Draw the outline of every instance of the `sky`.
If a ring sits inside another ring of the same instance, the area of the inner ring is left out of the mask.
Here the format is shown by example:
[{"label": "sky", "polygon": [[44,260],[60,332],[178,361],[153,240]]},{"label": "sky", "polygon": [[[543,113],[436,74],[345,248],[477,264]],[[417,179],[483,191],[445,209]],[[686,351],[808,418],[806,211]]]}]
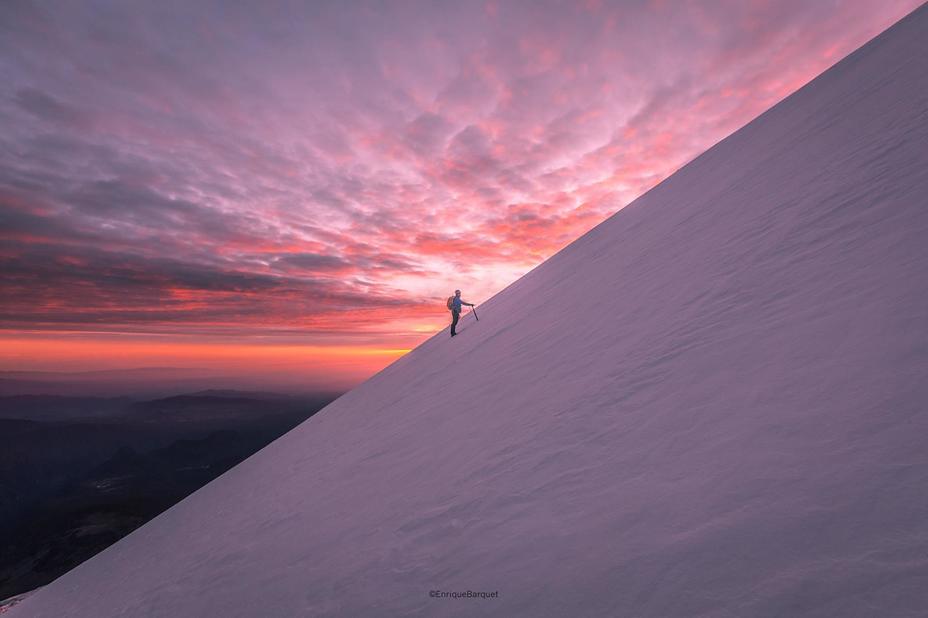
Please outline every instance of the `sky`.
[{"label": "sky", "polygon": [[26,2],[6,0],[0,4],[0,371],[68,371],[163,367],[207,368],[254,385],[275,376],[321,387],[347,388],[377,371],[446,325],[445,299],[456,288],[479,304],[921,4],[914,0],[530,2]]}]

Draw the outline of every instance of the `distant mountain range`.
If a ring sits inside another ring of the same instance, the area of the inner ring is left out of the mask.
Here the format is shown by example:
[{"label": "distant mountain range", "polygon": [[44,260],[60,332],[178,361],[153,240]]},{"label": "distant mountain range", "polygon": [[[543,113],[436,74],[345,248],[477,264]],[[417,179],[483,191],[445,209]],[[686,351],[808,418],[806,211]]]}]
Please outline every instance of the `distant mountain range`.
[{"label": "distant mountain range", "polygon": [[155,399],[24,394],[0,397],[0,435],[4,436],[0,462],[0,600],[47,583],[111,544],[303,421],[336,397],[330,394],[299,397],[276,393],[210,389]]},{"label": "distant mountain range", "polygon": [[142,367],[124,369],[71,372],[37,371],[0,371],[0,396],[31,395],[42,395],[155,398],[188,393],[212,392],[217,394],[244,393],[248,396],[259,398],[316,395],[320,389],[308,388],[282,378],[279,384],[274,384],[274,392],[247,390],[239,390],[244,383],[241,376],[223,374],[217,371],[199,368],[167,367]]}]

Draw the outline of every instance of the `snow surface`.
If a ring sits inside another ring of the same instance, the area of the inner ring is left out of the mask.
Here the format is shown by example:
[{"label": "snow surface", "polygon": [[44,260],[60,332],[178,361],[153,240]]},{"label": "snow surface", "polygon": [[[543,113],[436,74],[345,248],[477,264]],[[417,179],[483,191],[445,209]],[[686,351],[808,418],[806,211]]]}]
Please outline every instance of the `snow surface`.
[{"label": "snow surface", "polygon": [[[9,612],[11,617],[135,616],[654,616],[928,616],[928,292],[928,8],[924,6],[479,307],[480,322],[465,314],[459,338],[442,332],[329,406],[325,410],[110,548],[24,600]],[[430,590],[496,592],[497,599],[431,598]]]}]

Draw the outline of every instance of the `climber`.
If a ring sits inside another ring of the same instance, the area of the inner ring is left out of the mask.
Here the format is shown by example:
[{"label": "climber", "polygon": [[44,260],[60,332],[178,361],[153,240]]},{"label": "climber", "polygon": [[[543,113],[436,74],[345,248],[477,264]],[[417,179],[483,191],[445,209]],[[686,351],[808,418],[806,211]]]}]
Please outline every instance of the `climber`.
[{"label": "climber", "polygon": [[452,337],[456,335],[456,326],[458,322],[463,305],[473,307],[476,305],[462,300],[461,295],[461,290],[457,289],[455,292],[454,296],[448,299],[447,305],[452,314],[451,333]]}]

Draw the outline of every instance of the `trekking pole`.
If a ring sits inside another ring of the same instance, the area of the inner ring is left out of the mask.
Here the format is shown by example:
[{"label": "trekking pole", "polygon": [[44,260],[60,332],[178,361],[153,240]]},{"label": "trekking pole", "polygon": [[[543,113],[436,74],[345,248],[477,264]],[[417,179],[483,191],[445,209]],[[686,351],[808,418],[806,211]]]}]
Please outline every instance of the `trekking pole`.
[{"label": "trekking pole", "polygon": [[476,313],[476,308],[474,305],[472,308],[472,312],[477,320],[478,322],[479,320],[479,318]]}]

